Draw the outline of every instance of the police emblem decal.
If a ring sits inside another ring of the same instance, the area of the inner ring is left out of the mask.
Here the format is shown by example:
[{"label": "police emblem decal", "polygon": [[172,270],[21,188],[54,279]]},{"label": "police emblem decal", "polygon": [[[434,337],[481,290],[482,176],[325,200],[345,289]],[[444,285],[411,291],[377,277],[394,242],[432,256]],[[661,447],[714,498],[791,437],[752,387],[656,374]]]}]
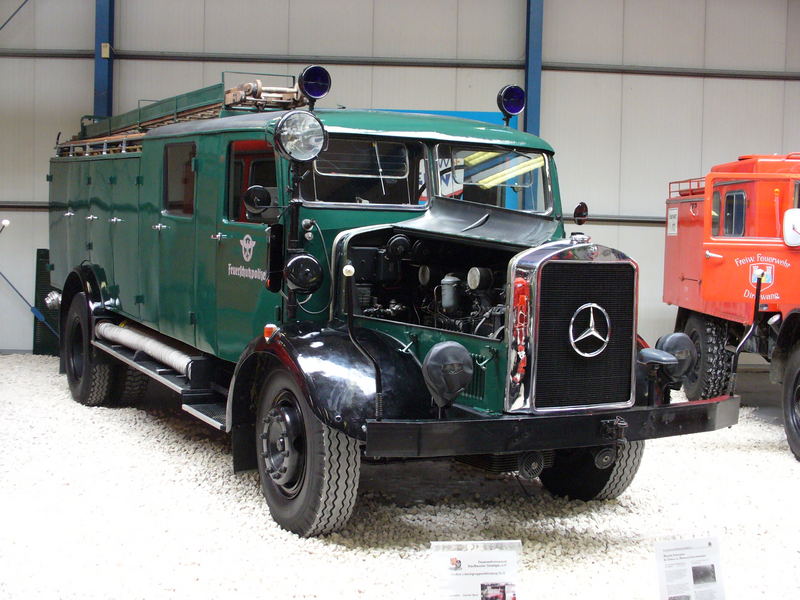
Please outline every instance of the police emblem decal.
[{"label": "police emblem decal", "polygon": [[242,252],[243,258],[246,262],[250,262],[252,258],[253,254],[253,250],[257,242],[248,234],[239,242],[242,248]]}]

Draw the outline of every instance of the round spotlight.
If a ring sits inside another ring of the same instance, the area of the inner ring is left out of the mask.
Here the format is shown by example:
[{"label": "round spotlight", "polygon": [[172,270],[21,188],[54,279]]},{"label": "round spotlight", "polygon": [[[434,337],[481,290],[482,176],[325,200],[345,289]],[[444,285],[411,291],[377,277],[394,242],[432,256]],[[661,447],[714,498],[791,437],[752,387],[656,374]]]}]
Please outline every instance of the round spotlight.
[{"label": "round spotlight", "polygon": [[331,87],[331,77],[328,71],[322,66],[314,65],[305,68],[299,76],[298,83],[301,92],[310,99],[314,100],[318,100],[327,95]]},{"label": "round spotlight", "polygon": [[307,111],[291,111],[281,117],[275,128],[275,145],[279,152],[290,159],[303,162],[314,160],[326,145],[327,135],[323,126],[317,117]]},{"label": "round spotlight", "polygon": [[507,85],[502,88],[498,94],[497,99],[498,107],[504,115],[508,118],[512,116],[520,114],[525,108],[525,93],[523,89],[518,86],[512,85]]}]

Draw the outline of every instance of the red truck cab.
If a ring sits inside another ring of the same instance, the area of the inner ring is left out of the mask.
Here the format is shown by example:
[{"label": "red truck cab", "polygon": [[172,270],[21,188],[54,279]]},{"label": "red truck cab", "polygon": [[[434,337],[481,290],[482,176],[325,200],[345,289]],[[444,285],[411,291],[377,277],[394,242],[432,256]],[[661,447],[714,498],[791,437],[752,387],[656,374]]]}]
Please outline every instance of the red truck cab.
[{"label": "red truck cab", "polygon": [[[699,356],[692,380],[684,386],[689,399],[717,396],[728,387],[733,348],[741,345],[740,351],[759,353],[771,363],[771,378],[777,382],[784,381],[784,415],[790,444],[794,453],[800,458],[800,315],[800,152],[786,155],[750,155],[740,157],[738,161],[717,165],[704,177],[671,182],[666,203],[665,260],[663,301],[679,307],[675,330],[687,333],[695,343]],[[761,281],[758,309],[754,307],[759,277]],[[752,325],[753,335],[745,338]]]}]

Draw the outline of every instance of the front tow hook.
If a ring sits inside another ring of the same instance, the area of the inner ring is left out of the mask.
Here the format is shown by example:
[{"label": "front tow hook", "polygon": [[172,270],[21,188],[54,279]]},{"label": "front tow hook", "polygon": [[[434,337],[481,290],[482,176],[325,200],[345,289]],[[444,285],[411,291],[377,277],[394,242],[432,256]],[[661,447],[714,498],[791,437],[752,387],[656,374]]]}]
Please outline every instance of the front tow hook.
[{"label": "front tow hook", "polygon": [[595,463],[598,468],[606,468],[615,462],[619,456],[620,449],[629,443],[625,436],[628,425],[627,420],[617,415],[613,420],[605,420],[601,421],[602,433],[603,437],[611,441],[614,449],[608,448],[598,451],[595,455]]}]

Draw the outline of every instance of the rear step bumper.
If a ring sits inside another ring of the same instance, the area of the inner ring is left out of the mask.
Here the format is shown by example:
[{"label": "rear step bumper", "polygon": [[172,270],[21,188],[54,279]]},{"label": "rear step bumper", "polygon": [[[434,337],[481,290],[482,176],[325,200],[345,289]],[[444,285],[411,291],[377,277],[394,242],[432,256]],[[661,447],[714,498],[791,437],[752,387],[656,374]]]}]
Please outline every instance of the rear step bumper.
[{"label": "rear step bumper", "polygon": [[219,391],[209,388],[193,388],[188,378],[174,370],[154,360],[148,355],[121,345],[109,343],[102,340],[96,339],[91,342],[95,347],[131,367],[145,374],[180,395],[182,402],[182,409],[215,428],[225,432],[226,395]]}]

